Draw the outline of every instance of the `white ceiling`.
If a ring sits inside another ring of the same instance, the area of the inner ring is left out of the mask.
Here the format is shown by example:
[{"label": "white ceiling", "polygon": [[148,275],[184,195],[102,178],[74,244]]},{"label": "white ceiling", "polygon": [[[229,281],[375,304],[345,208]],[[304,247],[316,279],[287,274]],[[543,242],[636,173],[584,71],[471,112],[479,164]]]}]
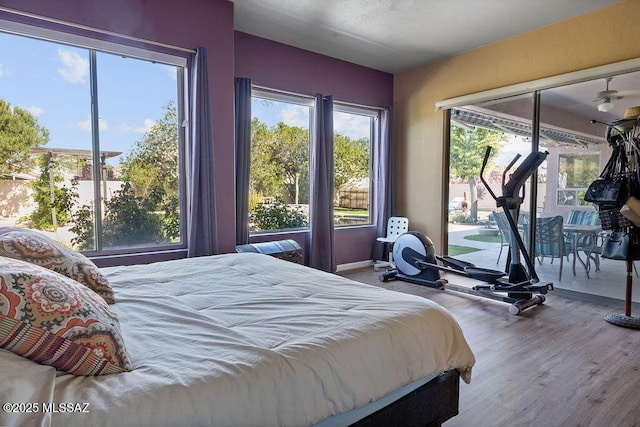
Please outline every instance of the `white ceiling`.
[{"label": "white ceiling", "polygon": [[612,100],[614,106],[612,110],[605,113],[598,111],[597,107],[602,101],[598,96],[599,92],[606,90],[606,79],[598,79],[550,89],[541,92],[542,102],[552,105],[557,108],[568,111],[581,116],[588,117],[602,121],[609,121],[623,117],[626,109],[640,104],[640,72],[631,72],[613,76],[609,84],[609,90],[613,92],[616,98]]},{"label": "white ceiling", "polygon": [[[383,71],[394,73],[470,50],[515,35],[615,4],[619,0],[230,0],[234,3],[235,29],[247,33]],[[605,90],[605,79],[599,79],[542,91],[541,102],[584,118],[585,123],[590,119],[608,121],[622,117],[626,108],[640,104],[640,72],[615,75],[608,89],[619,90],[623,98],[614,100],[615,108],[607,113],[598,112],[597,93]]]},{"label": "white ceiling", "polygon": [[231,0],[234,4],[235,29],[240,31],[383,71],[393,73],[438,60],[446,57],[614,4],[620,0]]}]

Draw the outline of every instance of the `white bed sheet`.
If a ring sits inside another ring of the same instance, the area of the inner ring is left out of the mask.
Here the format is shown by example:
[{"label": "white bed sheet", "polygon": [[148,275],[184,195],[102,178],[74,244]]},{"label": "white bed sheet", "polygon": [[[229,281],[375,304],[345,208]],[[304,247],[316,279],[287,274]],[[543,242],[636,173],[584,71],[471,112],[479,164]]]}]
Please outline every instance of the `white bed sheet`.
[{"label": "white bed sheet", "polygon": [[327,418],[367,404],[418,379],[456,367],[468,383],[475,359],[457,322],[448,311],[427,299],[381,289],[259,254],[247,253],[179,260],[146,265],[102,269],[115,289],[117,303],[111,307],[118,313],[125,342],[135,370],[129,373],[97,377],[74,377],[0,350],[0,372],[26,372],[30,375],[15,375],[0,385],[0,398],[8,402],[29,399],[59,403],[88,403],[88,413],[28,414],[28,418],[0,413],[0,425],[18,425],[28,419],[29,425],[58,426],[299,426],[316,424]]}]

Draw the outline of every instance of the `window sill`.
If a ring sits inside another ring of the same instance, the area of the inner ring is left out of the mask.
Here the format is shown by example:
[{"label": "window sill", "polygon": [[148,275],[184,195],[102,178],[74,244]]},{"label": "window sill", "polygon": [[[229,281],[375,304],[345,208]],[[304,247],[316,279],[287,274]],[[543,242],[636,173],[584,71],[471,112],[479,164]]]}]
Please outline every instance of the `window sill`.
[{"label": "window sill", "polygon": [[156,251],[136,253],[111,255],[104,255],[89,257],[98,267],[107,267],[127,265],[143,264],[185,258],[187,257],[187,248],[179,249],[160,251]]}]

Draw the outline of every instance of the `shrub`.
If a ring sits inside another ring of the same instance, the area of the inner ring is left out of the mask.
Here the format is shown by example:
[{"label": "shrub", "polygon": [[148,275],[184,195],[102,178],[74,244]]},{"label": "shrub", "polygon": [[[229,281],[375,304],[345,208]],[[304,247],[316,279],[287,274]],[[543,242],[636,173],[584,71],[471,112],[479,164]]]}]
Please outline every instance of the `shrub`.
[{"label": "shrub", "polygon": [[[168,219],[167,223],[163,223],[163,218],[158,214],[149,210],[145,199],[136,195],[130,183],[126,181],[119,190],[115,192],[111,199],[105,202],[105,208],[103,224],[103,246],[108,247],[117,247],[159,243],[165,240],[164,228],[173,233],[174,228],[178,229],[178,235],[180,227],[174,227],[172,219]],[[70,229],[78,236],[71,240],[80,250],[90,250],[95,248],[93,237],[94,230],[93,211],[90,206],[85,205],[73,214],[74,226]],[[177,214],[177,206],[173,213]]]},{"label": "shrub", "polygon": [[[19,219],[22,222],[27,222],[31,228],[42,230],[53,230],[52,208],[56,209],[55,210],[57,226],[63,226],[68,223],[71,218],[71,209],[74,201],[77,196],[77,180],[72,180],[70,188],[63,186],[61,187],[56,184],[62,181],[62,175],[58,164],[49,162],[48,156],[44,155],[39,159],[40,172],[39,176],[30,184],[33,191],[33,197],[36,207],[27,217]],[[50,179],[52,175],[54,180],[53,193],[53,204],[51,200],[51,188]]]},{"label": "shrub", "polygon": [[277,230],[304,227],[308,225],[308,221],[305,215],[300,209],[289,206],[280,198],[275,200],[273,204],[262,204],[257,206],[255,210],[251,215],[252,222],[255,224],[256,229],[261,230]]},{"label": "shrub", "polygon": [[454,223],[471,223],[473,222],[470,215],[469,214],[461,213],[457,213],[459,214],[454,214],[450,217],[449,222]]}]

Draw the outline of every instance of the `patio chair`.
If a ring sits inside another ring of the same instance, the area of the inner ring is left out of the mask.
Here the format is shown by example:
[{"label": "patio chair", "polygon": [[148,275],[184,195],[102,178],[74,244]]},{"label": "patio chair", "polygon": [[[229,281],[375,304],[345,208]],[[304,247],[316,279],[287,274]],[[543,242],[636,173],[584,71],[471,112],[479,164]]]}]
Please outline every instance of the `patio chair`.
[{"label": "patio chair", "polygon": [[[545,257],[551,258],[551,265],[556,257],[559,259],[560,264],[558,280],[561,281],[562,276],[563,264],[564,258],[567,254],[564,238],[563,227],[563,217],[559,215],[552,217],[536,218],[535,255],[541,265]],[[523,222],[523,232],[524,242],[528,247],[530,238],[529,225],[529,218],[525,218]]]},{"label": "patio chair", "polygon": [[498,227],[501,240],[501,245],[499,255],[496,264],[499,264],[504,245],[505,246],[509,247],[510,243],[511,229],[509,225],[508,220],[504,212],[493,211],[493,217]]}]

